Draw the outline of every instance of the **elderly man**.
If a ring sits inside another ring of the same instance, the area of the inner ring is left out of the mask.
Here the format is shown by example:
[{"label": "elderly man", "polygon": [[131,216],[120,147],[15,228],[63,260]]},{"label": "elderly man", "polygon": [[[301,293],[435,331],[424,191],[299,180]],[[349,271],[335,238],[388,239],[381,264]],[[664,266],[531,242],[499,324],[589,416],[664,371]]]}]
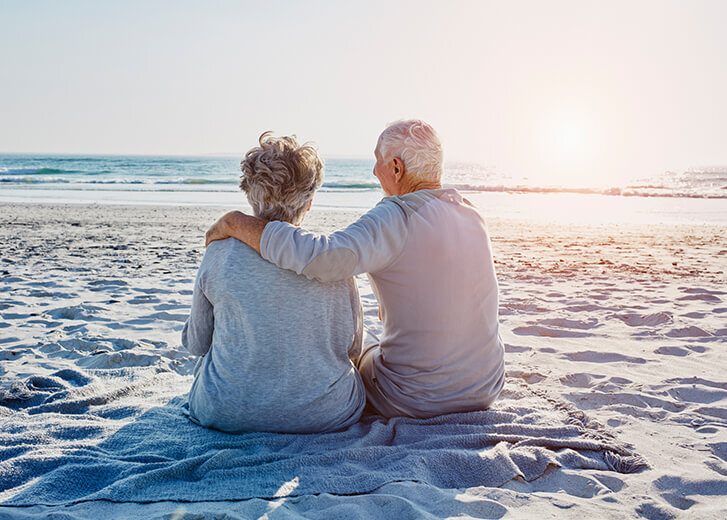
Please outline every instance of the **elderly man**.
[{"label": "elderly man", "polygon": [[447,413],[486,409],[497,398],[504,384],[504,350],[498,328],[498,290],[489,240],[482,217],[456,190],[441,188],[442,150],[439,139],[431,126],[417,119],[393,123],[380,134],[375,151],[376,163],[373,171],[387,196],[375,207],[350,226],[327,236],[317,236],[284,222],[269,222],[237,212],[226,213],[208,232],[207,242],[232,235],[252,247],[266,260],[312,279],[326,282],[345,279],[361,273],[368,273],[380,307],[383,331],[380,344],[365,351],[358,364],[366,388],[368,404],[382,416],[428,417]]}]

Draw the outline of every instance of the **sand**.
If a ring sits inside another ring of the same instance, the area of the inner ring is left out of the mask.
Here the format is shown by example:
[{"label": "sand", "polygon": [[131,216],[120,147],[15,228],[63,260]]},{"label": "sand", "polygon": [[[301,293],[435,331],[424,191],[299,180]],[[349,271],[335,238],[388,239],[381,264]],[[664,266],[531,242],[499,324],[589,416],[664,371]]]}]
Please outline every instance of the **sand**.
[{"label": "sand", "polygon": [[[399,504],[400,517],[463,515],[476,518],[513,517],[724,518],[727,512],[727,225],[571,224],[543,223],[537,219],[488,219],[500,284],[502,336],[506,344],[508,378],[560,396],[605,425],[647,459],[652,468],[637,474],[556,470],[533,482],[513,481],[502,487],[441,490],[410,482],[387,485],[368,497],[304,496],[283,503],[258,501],[260,512],[274,518],[296,515],[336,517],[368,498]],[[203,252],[203,234],[209,224],[224,211],[220,208],[38,204],[0,204],[0,386],[67,367],[96,368],[151,365],[187,379],[195,360],[180,349],[179,335],[189,307],[194,276]],[[92,502],[61,508],[35,507],[11,510],[0,507],[0,516],[40,517],[53,512],[79,518],[113,515],[168,518],[192,513],[205,516],[250,511],[250,503],[193,503],[115,504]],[[323,232],[342,227],[362,211],[314,211],[306,221],[307,228]],[[379,331],[375,299],[364,277],[359,279],[368,327]]]}]

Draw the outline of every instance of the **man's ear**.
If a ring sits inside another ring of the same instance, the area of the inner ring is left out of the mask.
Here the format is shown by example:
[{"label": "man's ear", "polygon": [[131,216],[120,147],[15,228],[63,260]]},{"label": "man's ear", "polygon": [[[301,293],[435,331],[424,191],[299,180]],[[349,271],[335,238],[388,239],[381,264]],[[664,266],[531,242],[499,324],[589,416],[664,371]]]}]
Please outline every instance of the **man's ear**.
[{"label": "man's ear", "polygon": [[396,183],[400,182],[403,177],[405,172],[405,168],[403,162],[400,158],[393,158],[394,166],[394,176]]}]

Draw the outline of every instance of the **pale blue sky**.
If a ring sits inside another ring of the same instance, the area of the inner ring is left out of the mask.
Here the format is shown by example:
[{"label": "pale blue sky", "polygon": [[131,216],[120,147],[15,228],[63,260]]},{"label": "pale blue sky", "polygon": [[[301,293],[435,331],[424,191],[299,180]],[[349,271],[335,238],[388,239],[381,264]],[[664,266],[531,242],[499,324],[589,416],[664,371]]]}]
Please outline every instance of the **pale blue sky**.
[{"label": "pale blue sky", "polygon": [[511,174],[618,177],[704,165],[727,165],[727,1],[715,1],[383,2],[240,2],[128,1],[122,2],[5,0],[0,5],[0,152],[117,153],[168,154],[243,153],[267,129],[315,141],[324,155],[368,156],[386,122],[405,117],[420,117],[432,123],[442,136],[447,158],[479,161]]}]

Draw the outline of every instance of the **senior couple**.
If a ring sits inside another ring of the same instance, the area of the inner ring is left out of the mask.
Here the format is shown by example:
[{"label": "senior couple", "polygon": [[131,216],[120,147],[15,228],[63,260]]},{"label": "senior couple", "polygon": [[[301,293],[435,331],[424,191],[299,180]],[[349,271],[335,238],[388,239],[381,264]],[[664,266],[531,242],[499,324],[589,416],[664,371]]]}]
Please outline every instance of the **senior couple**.
[{"label": "senior couple", "polygon": [[[504,379],[504,348],[498,332],[498,290],[489,240],[482,217],[456,190],[441,188],[442,146],[433,128],[421,120],[398,121],[384,130],[376,143],[374,173],[386,195],[375,207],[347,227],[328,235],[317,235],[299,227],[323,179],[323,166],[315,149],[290,137],[261,136],[259,146],[250,150],[242,161],[241,189],[245,191],[255,216],[234,212],[226,213],[206,234],[207,249],[195,282],[191,314],[183,331],[183,346],[199,357],[189,398],[190,417],[201,425],[225,431],[317,432],[346,428],[359,420],[364,410],[386,417],[401,416],[424,418],[448,413],[487,409],[500,393]],[[378,302],[384,330],[379,343],[363,345],[362,313],[354,276],[367,272]]]}]

